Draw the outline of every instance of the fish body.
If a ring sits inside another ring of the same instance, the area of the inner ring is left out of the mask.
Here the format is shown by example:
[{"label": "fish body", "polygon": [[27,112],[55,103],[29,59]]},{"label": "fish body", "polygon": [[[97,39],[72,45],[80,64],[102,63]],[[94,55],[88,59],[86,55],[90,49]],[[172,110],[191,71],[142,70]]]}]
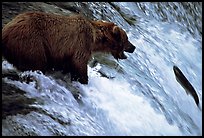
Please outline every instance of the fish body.
[{"label": "fish body", "polygon": [[189,94],[193,97],[195,102],[197,105],[197,107],[199,103],[199,99],[197,94],[195,90],[191,84],[184,75],[181,71],[177,66],[173,66],[174,73],[176,77],[176,79],[179,83],[185,90],[187,94]]}]

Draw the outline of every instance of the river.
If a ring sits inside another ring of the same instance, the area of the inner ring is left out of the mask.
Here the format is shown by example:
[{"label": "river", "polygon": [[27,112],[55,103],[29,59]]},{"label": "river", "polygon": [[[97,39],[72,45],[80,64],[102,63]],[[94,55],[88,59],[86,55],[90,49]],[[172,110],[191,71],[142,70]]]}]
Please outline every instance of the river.
[{"label": "river", "polygon": [[[184,136],[202,136],[202,3],[175,3],[177,2],[151,3],[148,2],[142,3],[129,2],[93,3],[88,2],[88,8],[92,11],[94,19],[100,19],[110,21],[115,23],[127,32],[130,42],[136,46],[134,53],[125,53],[129,57],[124,60],[114,61],[116,64],[112,68],[99,62],[93,67],[88,66],[89,85],[85,85],[75,82],[69,83],[69,75],[63,76],[59,71],[52,74],[45,74],[30,71],[22,72],[21,75],[31,74],[38,83],[35,81],[28,83],[6,79],[4,80],[26,91],[27,96],[37,99],[36,103],[31,106],[38,108],[55,117],[55,119],[38,112],[32,112],[26,115],[9,116],[8,118],[13,123],[18,123],[24,134],[37,135],[114,135],[130,136],[134,135],[173,136],[179,135]],[[199,98],[201,109],[199,109],[190,95],[187,95],[183,88],[176,80],[173,70],[174,65],[178,66],[195,89]],[[2,132],[3,135],[16,135],[15,131],[9,128],[8,122],[3,121]],[[2,69],[15,69],[12,65],[5,61],[2,64]],[[99,70],[101,70],[113,78],[107,78],[100,75]],[[79,91],[78,100],[73,95],[71,91]],[[111,56],[109,59],[114,60]]]}]

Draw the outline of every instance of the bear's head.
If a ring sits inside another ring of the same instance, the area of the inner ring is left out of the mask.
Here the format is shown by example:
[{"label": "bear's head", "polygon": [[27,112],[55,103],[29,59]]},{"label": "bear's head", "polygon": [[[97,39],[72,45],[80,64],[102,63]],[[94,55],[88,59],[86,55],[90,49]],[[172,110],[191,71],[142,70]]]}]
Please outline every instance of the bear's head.
[{"label": "bear's head", "polygon": [[135,46],[129,42],[126,32],[124,30],[113,23],[109,22],[101,21],[97,21],[94,23],[96,23],[98,30],[99,30],[97,34],[97,38],[99,42],[106,51],[111,53],[115,59],[125,59],[128,57],[123,53],[126,52],[133,53],[135,49]]}]

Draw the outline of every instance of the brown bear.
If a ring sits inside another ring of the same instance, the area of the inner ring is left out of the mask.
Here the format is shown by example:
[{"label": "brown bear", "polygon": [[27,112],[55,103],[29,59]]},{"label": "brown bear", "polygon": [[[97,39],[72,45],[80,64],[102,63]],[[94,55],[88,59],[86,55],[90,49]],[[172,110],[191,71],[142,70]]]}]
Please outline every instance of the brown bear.
[{"label": "brown bear", "polygon": [[127,33],[126,35],[125,31],[112,22],[96,21],[90,20],[80,15],[65,16],[46,13],[40,12],[26,12],[15,17],[12,21],[5,25],[2,31],[2,35],[3,55],[7,60],[19,69],[23,71],[28,70],[40,70],[44,72],[50,69],[61,70],[65,73],[70,72],[72,80],[77,80],[83,84],[88,84],[87,65],[89,60],[93,52],[107,52],[112,54],[115,59],[124,59],[128,58],[124,55],[124,51],[131,53],[133,53],[135,47],[128,40]]}]

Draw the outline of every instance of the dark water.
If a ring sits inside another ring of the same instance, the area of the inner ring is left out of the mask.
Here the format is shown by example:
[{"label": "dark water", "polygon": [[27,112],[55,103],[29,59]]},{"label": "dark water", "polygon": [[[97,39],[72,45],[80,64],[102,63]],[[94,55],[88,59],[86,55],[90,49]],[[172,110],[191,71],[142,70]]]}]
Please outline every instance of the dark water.
[{"label": "dark water", "polygon": [[[38,112],[33,112],[25,116],[19,115],[13,117],[9,117],[10,123],[18,123],[20,132],[24,134],[49,135],[186,135],[202,135],[202,44],[202,3],[169,3],[165,2],[159,3],[137,3],[133,2],[111,3],[92,3],[88,2],[87,7],[93,14],[93,18],[111,21],[117,24],[126,30],[130,40],[136,47],[135,53],[131,54],[127,53],[128,59],[120,61],[112,68],[99,63],[93,68],[89,67],[89,85],[83,85],[76,82],[66,84],[65,80],[69,82],[69,76],[63,76],[58,72],[54,74],[39,74],[35,72],[25,72],[21,75],[32,74],[39,83],[33,82],[28,84],[17,81],[5,79],[6,82],[14,84],[20,88],[27,91],[27,95],[38,100],[33,106],[47,112],[52,117],[46,116]],[[199,97],[201,110],[196,106],[193,98],[185,92],[183,88],[176,80],[173,70],[173,64],[179,67],[194,87]],[[2,135],[11,135],[16,133],[13,129],[9,128],[9,121],[3,120]],[[102,70],[115,78],[111,79],[104,78],[96,71]],[[71,92],[77,89],[80,93],[80,102],[75,99]],[[13,67],[8,63],[3,61],[2,69],[7,69]]]}]

